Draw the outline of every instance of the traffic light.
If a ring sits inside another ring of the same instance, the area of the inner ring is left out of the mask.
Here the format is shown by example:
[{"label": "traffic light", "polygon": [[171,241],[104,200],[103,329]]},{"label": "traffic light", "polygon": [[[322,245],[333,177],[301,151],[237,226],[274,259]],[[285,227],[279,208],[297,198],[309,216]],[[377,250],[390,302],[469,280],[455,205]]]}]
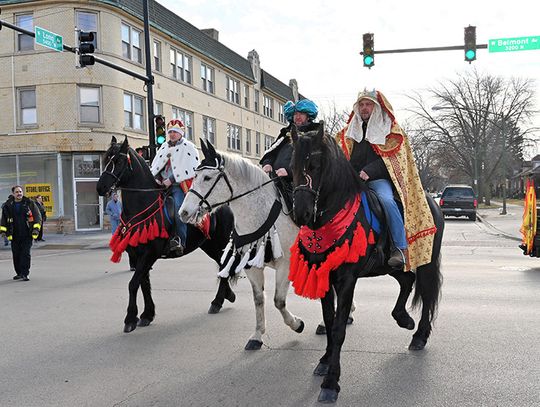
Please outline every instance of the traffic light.
[{"label": "traffic light", "polygon": [[464,45],[465,61],[470,63],[476,59],[476,26],[469,26],[464,28]]},{"label": "traffic light", "polygon": [[363,66],[370,68],[374,65],[374,33],[367,33],[363,35]]},{"label": "traffic light", "polygon": [[93,55],[89,55],[94,53],[95,49],[93,42],[94,40],[94,32],[87,32],[79,30],[78,33],[78,45],[77,52],[79,56],[79,66],[84,67],[95,64],[95,60]]},{"label": "traffic light", "polygon": [[165,118],[164,116],[160,115],[155,115],[154,117],[155,129],[155,139],[157,147],[159,147],[164,143],[166,139]]}]

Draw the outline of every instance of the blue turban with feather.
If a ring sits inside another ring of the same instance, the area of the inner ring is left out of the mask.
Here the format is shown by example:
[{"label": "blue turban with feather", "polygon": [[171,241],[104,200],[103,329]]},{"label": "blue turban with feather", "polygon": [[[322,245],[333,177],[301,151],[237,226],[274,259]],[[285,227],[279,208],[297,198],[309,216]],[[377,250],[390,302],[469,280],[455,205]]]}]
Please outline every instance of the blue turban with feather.
[{"label": "blue turban with feather", "polygon": [[308,99],[302,99],[295,104],[291,101],[286,102],[283,108],[284,114],[288,122],[292,122],[294,114],[296,112],[306,113],[309,119],[313,120],[317,117],[318,113],[318,108],[316,104],[312,101]]}]

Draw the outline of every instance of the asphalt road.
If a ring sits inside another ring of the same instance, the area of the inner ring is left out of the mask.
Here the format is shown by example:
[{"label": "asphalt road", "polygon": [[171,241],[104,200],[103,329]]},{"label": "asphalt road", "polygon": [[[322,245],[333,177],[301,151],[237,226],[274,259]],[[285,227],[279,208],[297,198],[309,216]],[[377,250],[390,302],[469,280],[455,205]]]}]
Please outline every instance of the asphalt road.
[{"label": "asphalt road", "polygon": [[[291,311],[303,318],[307,329],[300,335],[284,325],[272,302],[273,274],[267,273],[267,331],[261,351],[247,352],[243,348],[254,328],[255,321],[251,290],[247,279],[241,279],[235,289],[237,300],[234,304],[227,303],[219,315],[207,315],[207,309],[216,292],[215,267],[201,251],[182,259],[158,262],[152,274],[153,294],[158,316],[152,325],[127,334],[122,332],[127,300],[127,286],[130,276],[126,258],[119,265],[108,262],[109,252],[101,249],[42,252],[34,256],[30,282],[12,282],[11,260],[0,260],[0,307],[2,314],[0,336],[0,406],[315,406],[321,380],[311,374],[325,347],[325,338],[313,334],[321,316],[319,304],[290,294],[288,302]],[[482,224],[450,219],[447,224],[443,253],[443,296],[432,336],[424,352],[407,351],[412,333],[398,327],[390,315],[398,290],[396,281],[388,277],[360,280],[357,286],[355,322],[348,329],[342,359],[341,391],[336,406],[540,406],[540,261],[522,256],[514,241],[487,234]]]}]

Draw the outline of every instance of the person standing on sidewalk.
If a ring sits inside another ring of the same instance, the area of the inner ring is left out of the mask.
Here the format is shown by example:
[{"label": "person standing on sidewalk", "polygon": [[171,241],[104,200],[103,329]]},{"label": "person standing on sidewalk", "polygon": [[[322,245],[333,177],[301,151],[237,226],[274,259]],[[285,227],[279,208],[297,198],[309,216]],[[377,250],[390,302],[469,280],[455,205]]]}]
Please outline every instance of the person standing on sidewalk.
[{"label": "person standing on sidewalk", "polygon": [[122,205],[118,198],[118,193],[114,192],[111,199],[107,204],[106,208],[106,212],[110,217],[111,226],[111,230],[112,234],[114,234],[120,222],[120,218],[122,210]]},{"label": "person standing on sidewalk", "polygon": [[42,195],[37,195],[35,198],[35,202],[37,206],[41,216],[41,225],[38,236],[37,241],[45,241],[43,238],[43,226],[45,221],[47,220],[46,211],[45,207],[44,207]]},{"label": "person standing on sidewalk", "polygon": [[7,235],[8,240],[11,240],[11,245],[13,257],[13,262],[16,274],[12,279],[16,280],[29,281],[28,274],[29,276],[31,261],[31,249],[33,239],[37,239],[41,225],[41,216],[39,210],[34,201],[24,196],[22,187],[17,185],[12,188],[13,195],[4,203],[0,223],[0,233]]}]

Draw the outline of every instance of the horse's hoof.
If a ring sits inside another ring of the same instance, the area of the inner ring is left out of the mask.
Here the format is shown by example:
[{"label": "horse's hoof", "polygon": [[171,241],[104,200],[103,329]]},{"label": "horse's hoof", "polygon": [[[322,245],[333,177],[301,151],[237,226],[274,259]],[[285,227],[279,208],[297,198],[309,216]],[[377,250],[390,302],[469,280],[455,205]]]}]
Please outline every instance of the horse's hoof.
[{"label": "horse's hoof", "polygon": [[337,391],[332,389],[322,388],[319,395],[318,400],[318,402],[323,403],[334,403],[336,402],[338,397],[338,393]]},{"label": "horse's hoof", "polygon": [[329,368],[329,364],[325,364],[321,362],[319,362],[313,373],[314,375],[319,376],[325,376],[328,374]]},{"label": "horse's hoof", "polygon": [[124,328],[124,333],[129,333],[136,329],[137,325],[137,322],[133,322],[129,323],[125,323]]},{"label": "horse's hoof", "polygon": [[300,325],[296,330],[295,328],[295,332],[300,333],[302,333],[304,329],[305,326],[303,321],[301,319],[300,324]]},{"label": "horse's hoof", "polygon": [[323,325],[318,325],[316,329],[316,335],[325,335],[326,333],[326,327]]},{"label": "horse's hoof", "polygon": [[229,295],[226,298],[229,302],[234,303],[236,299],[236,297],[235,293],[231,291]]},{"label": "horse's hoof", "polygon": [[148,319],[144,318],[142,318],[138,321],[137,326],[142,327],[144,327],[149,326],[152,321]]},{"label": "horse's hoof", "polygon": [[350,315],[347,320],[347,325],[351,325],[353,322],[354,320]]},{"label": "horse's hoof", "polygon": [[262,346],[263,343],[264,342],[252,339],[250,340],[249,340],[245,347],[245,350],[260,350]]},{"label": "horse's hoof", "polygon": [[418,350],[422,350],[424,349],[427,342],[427,341],[420,338],[413,337],[413,338],[408,348],[410,350],[416,351]]},{"label": "horse's hoof", "polygon": [[414,330],[415,326],[415,322],[406,311],[398,313],[396,312],[392,312],[392,316],[396,321],[398,325],[399,326],[408,330]]},{"label": "horse's hoof", "polygon": [[208,311],[208,314],[215,314],[219,313],[219,312],[222,307],[218,305],[212,304],[211,305]]}]

